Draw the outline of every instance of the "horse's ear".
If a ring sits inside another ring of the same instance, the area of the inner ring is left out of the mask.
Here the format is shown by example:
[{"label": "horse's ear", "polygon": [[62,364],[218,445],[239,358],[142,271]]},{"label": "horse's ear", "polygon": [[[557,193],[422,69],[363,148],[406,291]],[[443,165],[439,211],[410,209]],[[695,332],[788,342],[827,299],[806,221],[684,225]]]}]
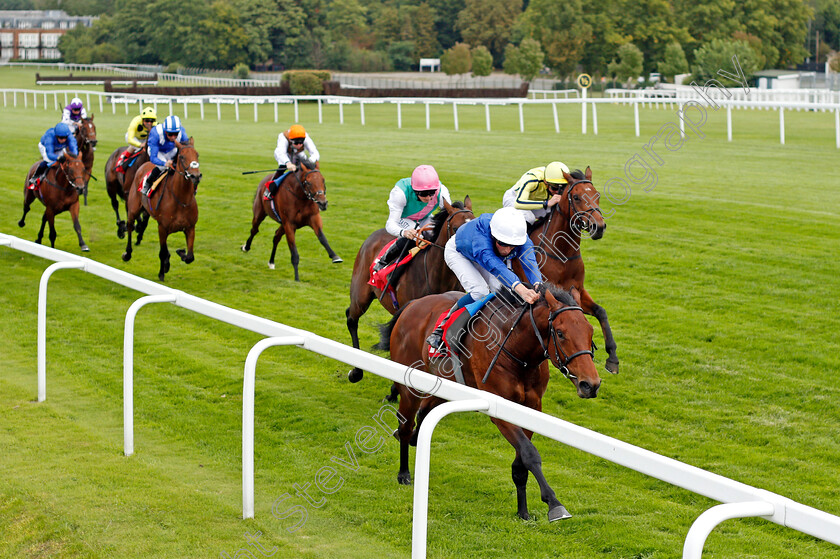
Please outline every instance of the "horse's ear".
[{"label": "horse's ear", "polygon": [[[572,286],[569,292],[570,292],[576,303],[578,307],[579,306],[581,305],[581,296],[579,291],[576,287]],[[588,172],[588,167],[587,170]]]},{"label": "horse's ear", "polygon": [[95,114],[91,113],[88,118],[89,118],[89,120],[93,121],[94,117],[94,115]]},{"label": "horse's ear", "polygon": [[464,200],[464,205],[465,209],[472,211],[472,206],[470,197],[467,195]]},{"label": "horse's ear", "polygon": [[585,178],[586,180],[591,181],[592,173],[590,166],[587,166],[585,172]]},{"label": "horse's ear", "polygon": [[447,213],[452,214],[455,210],[453,206],[444,198],[443,201],[443,206]]},{"label": "horse's ear", "polygon": [[550,310],[556,310],[562,306],[553,295],[549,289],[545,289],[543,295]]},{"label": "horse's ear", "polygon": [[563,170],[563,175],[568,184],[569,184],[573,183],[575,179],[568,173],[564,171]]},{"label": "horse's ear", "polygon": [[187,146],[188,145],[190,146],[194,146],[194,138],[191,136],[190,135]]}]

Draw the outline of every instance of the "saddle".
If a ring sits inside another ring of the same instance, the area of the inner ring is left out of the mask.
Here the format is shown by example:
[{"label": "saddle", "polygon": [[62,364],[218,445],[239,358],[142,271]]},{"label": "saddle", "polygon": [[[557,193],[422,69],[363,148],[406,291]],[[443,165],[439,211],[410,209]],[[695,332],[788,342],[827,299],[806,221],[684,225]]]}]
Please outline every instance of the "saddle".
[{"label": "saddle", "polygon": [[[167,177],[169,173],[167,169],[167,171],[161,173],[159,177],[152,183],[149,190],[148,197],[150,197],[156,190],[159,184]],[[139,181],[139,185],[137,189],[138,192],[142,192],[142,188],[143,184],[147,181],[152,171],[151,169],[143,176],[143,180]]]},{"label": "saddle", "polygon": [[269,183],[272,182],[279,186],[288,174],[292,173],[292,171],[286,171],[278,177],[273,178],[267,183],[263,194],[264,200],[272,200],[271,189],[269,186]]},{"label": "saddle", "polygon": [[[404,257],[398,261],[385,265],[381,264],[381,261],[398,239],[394,239],[385,245],[374,259],[370,267],[370,277],[368,284],[380,290],[384,290],[388,284],[388,278],[393,271],[398,267],[404,266],[412,260],[421,249],[418,247],[411,248]],[[388,286],[389,291],[393,290]]]},{"label": "saddle", "polygon": [[442,326],[442,335],[445,351],[429,346],[429,358],[439,370],[443,367],[447,358],[449,359],[449,364],[457,382],[461,384],[465,384],[460,361],[461,348],[463,348],[462,339],[470,325],[483,307],[497,295],[495,293],[491,293],[481,299],[469,304],[453,313],[444,321],[448,311],[443,312],[436,321],[435,328]]}]

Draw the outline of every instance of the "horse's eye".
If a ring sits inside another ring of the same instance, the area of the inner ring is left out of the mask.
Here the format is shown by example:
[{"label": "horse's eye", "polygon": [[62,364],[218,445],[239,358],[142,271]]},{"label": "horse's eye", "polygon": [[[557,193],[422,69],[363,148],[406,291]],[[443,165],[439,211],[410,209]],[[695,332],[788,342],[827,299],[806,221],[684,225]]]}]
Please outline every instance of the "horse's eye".
[{"label": "horse's eye", "polygon": [[578,195],[574,195],[575,202],[576,201],[580,201],[580,196]]}]

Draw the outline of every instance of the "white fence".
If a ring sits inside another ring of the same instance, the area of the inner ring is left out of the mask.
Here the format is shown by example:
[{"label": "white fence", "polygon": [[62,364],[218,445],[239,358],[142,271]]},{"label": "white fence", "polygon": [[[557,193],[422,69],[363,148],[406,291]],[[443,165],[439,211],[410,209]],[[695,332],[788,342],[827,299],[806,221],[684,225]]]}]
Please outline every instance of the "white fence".
[{"label": "white fence", "polygon": [[255,366],[261,351],[273,345],[293,345],[371,372],[392,381],[410,385],[419,392],[431,393],[448,401],[426,416],[419,434],[415,462],[414,507],[412,541],[412,558],[426,558],[430,442],[436,423],[447,414],[460,411],[478,411],[655,478],[723,503],[704,512],[689,529],[683,551],[683,559],[699,559],[707,536],[719,523],[732,518],[761,517],[840,546],[840,518],[767,491],[755,488],[651,452],[511,402],[489,393],[457,384],[307,332],[213,303],[91,260],[0,233],[0,245],[56,262],[47,268],[41,278],[38,305],[38,402],[46,399],[46,308],[48,280],[59,269],[78,269],[145,294],[132,305],[127,313],[124,343],[124,417],[125,455],[133,454],[133,322],[138,310],[147,303],[166,302],[268,337],[255,345],[246,358],[243,386],[243,518],[251,518],[254,513],[253,461]]}]

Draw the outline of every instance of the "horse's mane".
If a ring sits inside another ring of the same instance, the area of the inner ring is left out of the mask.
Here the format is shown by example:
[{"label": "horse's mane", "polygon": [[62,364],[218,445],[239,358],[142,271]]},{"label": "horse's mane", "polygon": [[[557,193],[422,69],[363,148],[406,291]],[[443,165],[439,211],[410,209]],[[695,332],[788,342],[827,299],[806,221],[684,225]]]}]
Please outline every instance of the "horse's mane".
[{"label": "horse's mane", "polygon": [[[438,213],[433,216],[431,223],[433,226],[432,235],[432,239],[437,239],[449,214],[445,209],[441,209]],[[457,209],[465,209],[462,201],[455,201],[450,205]]]},{"label": "horse's mane", "polygon": [[585,180],[585,174],[579,169],[577,169],[570,173],[570,174],[574,179],[579,180]]},{"label": "horse's mane", "polygon": [[[578,304],[570,292],[563,289],[549,282],[544,283],[545,291],[550,292],[554,297],[559,302],[565,306],[578,306]],[[544,294],[541,300],[545,301]]]}]

